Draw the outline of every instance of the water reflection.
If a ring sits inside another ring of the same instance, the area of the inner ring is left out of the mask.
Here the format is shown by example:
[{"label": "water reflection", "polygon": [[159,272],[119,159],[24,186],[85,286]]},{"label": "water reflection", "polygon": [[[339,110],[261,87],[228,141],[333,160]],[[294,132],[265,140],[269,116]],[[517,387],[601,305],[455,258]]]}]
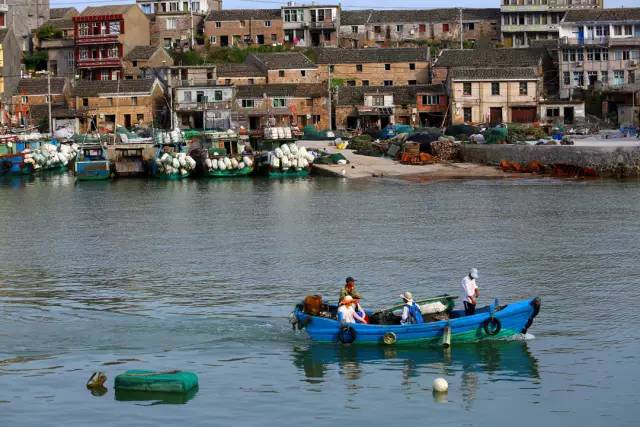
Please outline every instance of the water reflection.
[{"label": "water reflection", "polygon": [[331,371],[337,371],[342,378],[347,381],[347,389],[353,390],[358,388],[358,382],[362,377],[368,365],[378,365],[384,361],[383,370],[398,372],[398,384],[408,391],[419,376],[426,372],[436,373],[446,376],[461,372],[461,380],[462,396],[468,409],[475,399],[480,382],[480,375],[488,375],[492,377],[512,377],[517,380],[539,380],[538,360],[530,353],[526,341],[497,341],[477,344],[468,344],[455,346],[447,350],[443,350],[437,347],[430,348],[418,347],[377,347],[345,346],[326,344],[312,344],[305,347],[293,348],[293,363],[303,374],[308,383],[322,383]]}]

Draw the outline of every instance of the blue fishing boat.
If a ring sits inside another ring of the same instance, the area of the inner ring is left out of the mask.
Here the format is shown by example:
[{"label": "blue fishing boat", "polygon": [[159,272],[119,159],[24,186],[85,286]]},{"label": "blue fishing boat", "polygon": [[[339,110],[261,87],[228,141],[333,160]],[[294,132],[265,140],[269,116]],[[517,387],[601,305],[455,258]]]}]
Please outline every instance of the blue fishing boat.
[{"label": "blue fishing boat", "polygon": [[34,167],[33,163],[25,162],[25,156],[22,152],[27,148],[24,143],[18,141],[18,138],[14,135],[5,135],[0,137],[0,176],[7,175],[29,175],[34,173]]},{"label": "blue fishing boat", "polygon": [[442,343],[444,338],[450,338],[450,343],[482,341],[488,339],[504,338],[526,333],[540,309],[541,299],[537,298],[523,300],[501,306],[497,300],[491,305],[477,309],[474,315],[465,315],[464,310],[453,310],[448,313],[448,319],[429,321],[420,324],[400,325],[398,316],[376,316],[377,313],[366,313],[372,319],[380,318],[382,324],[374,324],[375,320],[368,324],[353,323],[343,324],[337,320],[337,306],[328,306],[326,311],[319,313],[322,315],[311,315],[305,312],[302,304],[297,304],[290,319],[294,327],[304,328],[314,342],[335,342],[365,344],[435,344]]},{"label": "blue fishing boat", "polygon": [[74,174],[79,181],[102,180],[108,180],[112,177],[111,165],[108,159],[105,148],[100,144],[87,144],[79,147],[79,153],[74,165]]}]

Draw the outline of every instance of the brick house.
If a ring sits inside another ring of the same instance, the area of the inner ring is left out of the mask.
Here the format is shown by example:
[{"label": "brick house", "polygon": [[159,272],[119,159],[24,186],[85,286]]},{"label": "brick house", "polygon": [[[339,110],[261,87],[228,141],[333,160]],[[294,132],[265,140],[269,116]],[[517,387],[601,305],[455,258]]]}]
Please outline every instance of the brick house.
[{"label": "brick house", "polygon": [[[413,44],[423,41],[430,41],[459,43],[460,37],[460,8],[449,8],[447,9],[410,10],[369,10],[347,11],[342,12],[339,33],[341,47],[393,46],[403,44]],[[500,40],[500,9],[462,9],[463,39],[469,41],[489,40],[496,42]]]},{"label": "brick house", "polygon": [[78,80],[72,91],[71,106],[80,114],[80,132],[89,132],[98,129],[112,132],[115,124],[129,128],[135,125],[151,126],[155,122],[157,126],[164,116],[166,111],[166,103],[164,99],[164,91],[158,79],[139,79],[137,80],[98,81],[92,80]]},{"label": "brick house", "polygon": [[390,124],[401,124],[437,126],[441,126],[447,107],[447,97],[444,85],[414,85],[410,86],[344,86],[338,88],[335,98],[336,129],[355,129],[359,130],[374,129],[381,129]]},{"label": "brick house", "polygon": [[282,52],[278,53],[255,53],[248,55],[245,62],[254,66],[267,74],[267,84],[282,83],[316,83],[321,81],[320,74],[317,66],[308,58],[300,52]]},{"label": "brick house", "polygon": [[314,125],[319,129],[326,129],[329,125],[329,97],[326,86],[322,84],[269,84],[265,85],[248,85],[236,87],[235,111],[240,123],[252,131],[258,130],[270,126],[296,126],[301,129],[307,125]]},{"label": "brick house", "polygon": [[450,98],[452,123],[485,124],[495,125],[506,122],[531,123],[538,120],[538,111],[542,90],[542,78],[535,67],[511,67],[509,68],[455,68],[450,71],[448,85]]},{"label": "brick house", "polygon": [[196,84],[174,88],[173,103],[176,116],[174,122],[181,128],[210,129],[230,129],[233,125],[231,121],[234,96],[234,87],[228,86],[209,85],[205,84]]},{"label": "brick house", "polygon": [[188,12],[192,11],[195,14],[201,14],[205,15],[212,10],[220,10],[222,7],[222,0],[149,0],[136,0],[136,2],[144,13],[149,15],[154,14],[172,12]]},{"label": "brick house", "polygon": [[131,79],[144,78],[150,74],[148,70],[159,68],[165,68],[173,66],[174,61],[170,54],[162,47],[154,46],[136,46],[126,55],[123,62],[124,74],[124,79]]},{"label": "brick house", "polygon": [[42,25],[45,26],[50,26],[59,32],[50,37],[39,39],[37,33],[34,34],[34,45],[39,51],[43,51],[47,53],[48,70],[54,75],[69,78],[73,78],[75,69],[75,60],[74,53],[75,49],[74,34],[74,27],[73,18],[79,14],[76,8],[71,7],[69,8],[51,8],[51,18]]},{"label": "brick house", "polygon": [[283,43],[283,24],[280,9],[228,9],[213,11],[208,14],[204,23],[204,33],[205,39],[213,47],[226,47],[230,46],[241,47],[256,45],[270,45]]},{"label": "brick house", "polygon": [[424,48],[377,48],[355,49],[321,48],[315,50],[316,56],[316,62],[319,66],[321,76],[321,80],[327,80],[330,74],[332,79],[342,81],[349,86],[381,86],[425,84],[429,83],[429,75],[430,63],[429,50]]},{"label": "brick house", "polygon": [[194,39],[195,45],[204,45],[204,39],[199,36],[202,32],[204,18],[204,14],[191,13],[188,11],[160,11],[152,15],[148,15],[150,22],[150,43],[154,46],[160,46],[168,49],[175,48],[187,48],[191,46],[192,33]]},{"label": "brick house", "polygon": [[338,5],[297,5],[292,2],[281,8],[281,13],[283,25],[284,39],[285,43],[293,46],[304,47],[338,47],[338,30],[341,24],[341,7]]},{"label": "brick house", "polygon": [[108,80],[121,78],[123,74],[124,58],[134,47],[142,45],[150,45],[150,35],[149,20],[136,5],[113,5],[105,6],[87,7],[81,14],[73,18],[74,25],[75,53],[76,66],[83,79],[100,80]]},{"label": "brick house", "polygon": [[[16,121],[22,125],[38,125],[41,118],[36,114],[37,117],[34,119],[32,112],[34,106],[46,106],[48,110],[48,98],[49,90],[47,78],[24,78],[19,80],[16,94],[12,96],[13,114]],[[57,107],[61,106],[66,107],[70,93],[69,86],[66,79],[61,77],[52,77],[50,84],[51,101],[53,106]]]},{"label": "brick house", "polygon": [[263,84],[267,84],[267,74],[254,65],[248,64],[223,63],[223,64],[216,64],[217,76],[217,83],[220,85],[240,85]]}]

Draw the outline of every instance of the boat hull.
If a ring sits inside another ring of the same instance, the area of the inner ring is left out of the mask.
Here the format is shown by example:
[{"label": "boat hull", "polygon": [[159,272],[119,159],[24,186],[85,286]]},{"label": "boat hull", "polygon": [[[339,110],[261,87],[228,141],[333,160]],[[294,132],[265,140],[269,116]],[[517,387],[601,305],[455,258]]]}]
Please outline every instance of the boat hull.
[{"label": "boat hull", "polygon": [[13,155],[5,155],[0,158],[0,176],[5,175],[30,175],[34,173],[34,165],[29,163],[24,163],[24,155],[20,154]]},{"label": "boat hull", "polygon": [[[490,339],[499,339],[525,333],[538,313],[540,306],[540,298],[528,299],[507,305],[492,313],[492,306],[485,307],[477,311],[474,315],[466,316],[460,311],[454,311],[452,319],[411,325],[386,325],[348,324],[355,332],[355,344],[384,344],[383,337],[391,331],[395,335],[395,345],[410,344],[440,344],[446,327],[451,327],[451,342],[475,342]],[[295,318],[299,325],[303,325],[311,339],[316,342],[340,342],[339,335],[342,325],[336,320],[315,316],[310,316],[302,312],[299,305],[294,312]],[[485,325],[492,315],[500,324],[500,330],[494,334],[488,334]]]},{"label": "boat hull", "polygon": [[74,171],[76,178],[80,181],[88,181],[107,180],[111,178],[110,162],[106,160],[98,160],[94,161],[76,161]]},{"label": "boat hull", "polygon": [[283,171],[284,170],[273,169],[269,168],[268,176],[274,178],[287,178],[304,177],[308,176],[310,172],[310,168],[306,168],[298,170],[296,169],[290,169]]},{"label": "boat hull", "polygon": [[213,170],[206,172],[203,176],[213,178],[220,178],[237,177],[246,176],[250,175],[253,171],[253,167],[246,167],[239,170],[238,169],[230,170]]}]

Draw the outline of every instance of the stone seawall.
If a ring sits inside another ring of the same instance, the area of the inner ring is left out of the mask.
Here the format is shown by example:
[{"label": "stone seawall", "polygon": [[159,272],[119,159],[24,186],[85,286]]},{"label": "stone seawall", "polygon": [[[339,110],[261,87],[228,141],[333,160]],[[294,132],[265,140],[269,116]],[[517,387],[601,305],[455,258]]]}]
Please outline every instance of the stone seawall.
[{"label": "stone seawall", "polygon": [[589,168],[595,170],[598,176],[609,177],[640,177],[640,147],[591,147],[569,146],[540,146],[518,145],[485,145],[463,144],[461,152],[463,161],[468,162],[497,165],[502,161],[516,162],[525,165],[533,161],[537,161],[548,167],[559,165],[583,168]]}]

